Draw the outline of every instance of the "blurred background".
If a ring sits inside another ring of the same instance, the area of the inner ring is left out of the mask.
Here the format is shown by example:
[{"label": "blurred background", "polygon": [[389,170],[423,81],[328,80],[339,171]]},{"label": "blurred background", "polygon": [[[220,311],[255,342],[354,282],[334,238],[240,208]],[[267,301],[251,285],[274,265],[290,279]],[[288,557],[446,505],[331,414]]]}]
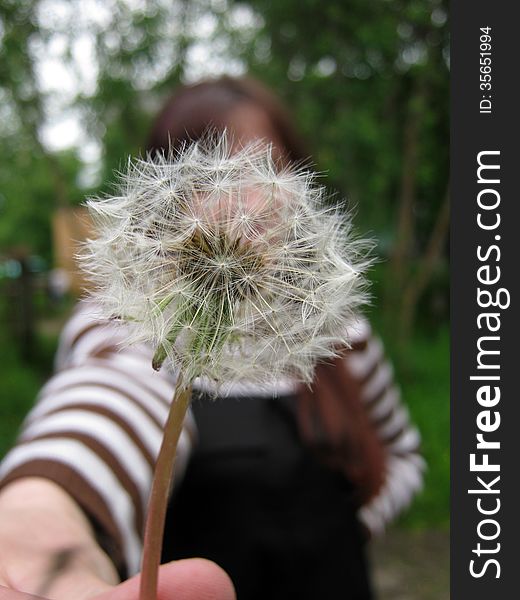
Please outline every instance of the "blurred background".
[{"label": "blurred background", "polygon": [[448,238],[449,224],[448,157],[449,145],[448,89],[449,59],[448,4],[446,0],[249,0],[0,0],[0,413],[0,457],[9,446],[42,381],[49,375],[59,332],[74,303],[80,284],[71,265],[75,240],[86,235],[80,205],[85,196],[109,191],[114,172],[129,155],[139,154],[153,117],[174,86],[208,76],[250,73],[272,87],[291,108],[301,131],[307,138],[317,168],[326,175],[326,183],[355,209],[357,231],[376,238],[378,263],[371,273],[374,302],[366,312],[385,341],[413,419],[421,430],[428,468],[425,489],[408,513],[372,548],[381,600],[441,600],[448,597],[449,453],[449,318]]}]

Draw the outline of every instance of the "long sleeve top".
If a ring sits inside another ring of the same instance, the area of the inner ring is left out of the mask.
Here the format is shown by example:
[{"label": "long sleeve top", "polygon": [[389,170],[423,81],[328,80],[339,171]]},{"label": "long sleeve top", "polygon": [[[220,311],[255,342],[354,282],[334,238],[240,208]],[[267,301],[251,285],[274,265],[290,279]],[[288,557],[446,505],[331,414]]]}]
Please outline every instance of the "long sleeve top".
[{"label": "long sleeve top", "polygon": [[[96,322],[88,302],[81,302],[63,331],[56,358],[56,372],[42,389],[35,405],[25,420],[17,443],[0,464],[0,486],[21,477],[32,476],[45,477],[55,482],[74,498],[99,528],[113,541],[114,549],[129,576],[139,570],[144,519],[153,473],[153,467],[162,439],[162,431],[175,386],[175,377],[164,370],[158,373],[151,368],[153,350],[145,345],[121,346],[125,336],[123,326]],[[381,342],[372,332],[367,322],[363,322],[355,335],[354,349],[346,356],[350,370],[362,383],[363,404],[386,450],[386,470],[385,481],[377,496],[359,509],[359,518],[372,533],[379,533],[411,500],[422,484],[423,460],[419,453],[419,434],[411,424],[406,408],[402,405],[389,363],[385,359]],[[197,436],[197,427],[189,412],[178,445],[174,486],[180,482]],[[255,394],[282,394],[291,392],[290,382],[278,382],[271,387],[254,390]],[[232,391],[234,397],[251,393],[250,385],[237,385]]]}]

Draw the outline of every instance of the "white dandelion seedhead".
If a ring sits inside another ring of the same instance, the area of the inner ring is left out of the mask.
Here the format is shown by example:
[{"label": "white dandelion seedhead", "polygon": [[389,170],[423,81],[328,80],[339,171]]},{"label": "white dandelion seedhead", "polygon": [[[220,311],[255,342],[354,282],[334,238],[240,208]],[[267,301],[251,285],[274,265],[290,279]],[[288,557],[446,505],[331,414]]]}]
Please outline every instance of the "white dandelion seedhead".
[{"label": "white dandelion seedhead", "polygon": [[154,159],[129,161],[127,172],[121,175],[118,196],[87,201],[97,230],[97,238],[87,242],[83,264],[93,283],[93,294],[105,316],[131,322],[129,343],[143,341],[153,344],[155,351],[154,364],[158,369],[165,360],[183,372],[185,380],[204,376],[220,384],[243,380],[265,382],[286,374],[309,383],[317,359],[329,357],[349,342],[347,332],[359,305],[365,300],[363,272],[367,268],[366,243],[349,240],[350,224],[341,210],[322,206],[323,188],[317,186],[310,172],[288,168],[277,169],[268,146],[258,143],[231,154],[225,135],[189,145],[176,153],[157,155]]}]

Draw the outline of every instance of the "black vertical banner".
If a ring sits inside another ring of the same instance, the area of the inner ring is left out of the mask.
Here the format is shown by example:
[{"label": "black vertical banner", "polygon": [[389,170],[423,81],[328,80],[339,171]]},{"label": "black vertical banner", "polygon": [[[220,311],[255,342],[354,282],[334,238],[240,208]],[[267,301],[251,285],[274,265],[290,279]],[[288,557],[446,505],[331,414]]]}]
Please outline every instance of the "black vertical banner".
[{"label": "black vertical banner", "polygon": [[520,103],[519,60],[520,22],[515,16],[516,3],[504,0],[463,2],[459,0],[451,4],[452,40],[451,71],[452,117],[452,233],[451,237],[452,275],[452,433],[451,437],[452,485],[451,599],[456,600],[496,600],[520,598],[520,386],[519,295],[520,221],[515,219],[520,205],[520,142],[519,119]]}]

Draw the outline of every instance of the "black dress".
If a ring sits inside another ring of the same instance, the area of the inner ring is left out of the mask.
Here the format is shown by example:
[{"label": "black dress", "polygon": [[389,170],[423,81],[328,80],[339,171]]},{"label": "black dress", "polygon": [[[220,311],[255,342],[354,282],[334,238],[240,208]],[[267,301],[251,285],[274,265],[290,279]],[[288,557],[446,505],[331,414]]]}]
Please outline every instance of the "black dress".
[{"label": "black dress", "polygon": [[213,400],[199,394],[192,405],[200,436],[181,486],[174,494],[168,511],[162,561],[196,556],[211,559],[223,567],[233,580],[239,600],[368,600],[372,598],[365,553],[364,537],[357,519],[351,485],[343,475],[324,468],[300,441],[292,407],[294,398],[229,398]]}]

